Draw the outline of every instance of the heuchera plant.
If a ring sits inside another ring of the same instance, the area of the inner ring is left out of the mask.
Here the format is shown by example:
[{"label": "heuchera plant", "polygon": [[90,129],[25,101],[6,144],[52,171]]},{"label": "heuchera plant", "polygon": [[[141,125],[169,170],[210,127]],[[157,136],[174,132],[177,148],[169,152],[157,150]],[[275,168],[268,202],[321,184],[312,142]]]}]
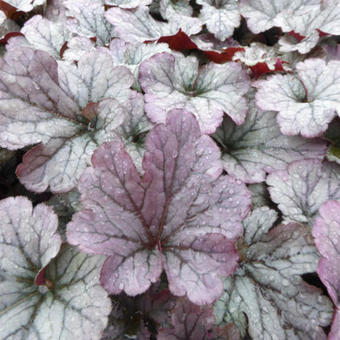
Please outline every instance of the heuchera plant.
[{"label": "heuchera plant", "polygon": [[334,0],[0,0],[0,340],[179,340],[292,340],[340,340],[340,43],[340,2]]}]

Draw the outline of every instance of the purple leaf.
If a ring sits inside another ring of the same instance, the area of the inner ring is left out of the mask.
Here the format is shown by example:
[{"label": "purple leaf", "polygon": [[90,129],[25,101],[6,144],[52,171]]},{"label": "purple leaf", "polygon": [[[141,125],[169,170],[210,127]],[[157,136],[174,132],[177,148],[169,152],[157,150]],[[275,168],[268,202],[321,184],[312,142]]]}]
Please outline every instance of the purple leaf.
[{"label": "purple leaf", "polygon": [[[32,144],[41,143],[26,154],[22,163],[17,170],[17,175],[29,190],[41,192],[49,188],[56,193],[71,190],[75,185],[82,171],[87,167],[93,150],[100,144],[114,138],[114,130],[123,122],[125,111],[116,100],[123,102],[128,99],[133,79],[132,75],[125,67],[115,67],[111,56],[107,53],[97,51],[88,54],[80,59],[77,66],[67,62],[59,62],[59,68],[54,58],[46,53],[19,46],[15,49],[14,45],[1,61],[0,82],[0,146],[12,149],[18,149]],[[86,118],[86,112],[92,107],[96,117],[92,119]]]},{"label": "purple leaf", "polygon": [[165,122],[167,111],[173,108],[183,108],[193,113],[198,120],[202,133],[213,133],[222,121],[224,111],[229,116],[238,124],[242,124],[244,122],[247,110],[246,100],[242,96],[247,92],[249,85],[249,81],[246,73],[242,70],[241,66],[235,63],[226,63],[222,65],[211,63],[199,68],[198,61],[194,56],[185,57],[178,54],[174,55],[166,53],[162,53],[152,57],[148,60],[142,63],[140,67],[140,82],[145,93],[146,112],[150,119],[155,122]]},{"label": "purple leaf", "polygon": [[133,337],[139,340],[149,340],[150,336],[149,327],[153,333],[158,329],[159,325],[170,325],[170,311],[172,310],[176,300],[170,293],[168,289],[160,289],[160,284],[155,282],[146,293],[134,297],[130,297],[125,294],[121,294],[112,298],[114,306],[109,318],[109,324],[104,333],[102,340],[118,340],[117,338],[119,334],[124,340],[124,334],[128,336]]},{"label": "purple leaf", "polygon": [[258,89],[256,97],[257,105],[264,110],[270,110],[279,112],[278,116],[278,120],[282,133],[288,135],[296,135],[300,133],[306,137],[314,137],[319,135],[326,130],[329,123],[340,109],[340,61],[331,61],[327,63],[321,59],[309,59],[296,65],[297,74],[279,75],[274,75],[266,80],[260,80],[254,84]]},{"label": "purple leaf", "polygon": [[314,160],[308,159],[291,163],[286,170],[274,172],[267,177],[271,199],[276,203],[283,214],[285,219],[304,223],[312,222],[320,207],[323,203],[331,199],[340,200],[340,188],[339,184],[340,176],[340,166],[336,164],[328,162],[321,163],[321,160]]},{"label": "purple leaf", "polygon": [[180,29],[184,32],[189,35],[198,33],[201,29],[201,23],[199,19],[185,16],[173,16],[168,23],[157,21],[150,15],[148,6],[141,6],[133,10],[125,10],[118,7],[109,9],[105,14],[106,19],[114,26],[115,32],[120,38],[132,43],[157,40],[163,36],[168,36],[175,35]]},{"label": "purple leaf", "polygon": [[309,158],[314,158],[322,160],[326,152],[326,144],[320,140],[310,140],[297,136],[286,136],[281,134],[279,127],[276,121],[276,114],[273,112],[264,112],[257,108],[250,94],[249,107],[250,107],[244,124],[238,126],[228,118],[225,118],[221,127],[217,129],[214,138],[222,148],[222,159],[225,170],[231,175],[247,183],[255,183],[264,181],[266,177],[266,172],[272,172],[276,170],[284,170],[291,161]]},{"label": "purple leaf", "polygon": [[215,325],[215,318],[213,314],[212,306],[197,306],[184,299],[178,299],[176,306],[172,311],[172,318],[171,326],[166,328],[164,327],[159,330],[157,339],[160,340],[241,340],[237,327],[232,324],[227,325],[226,327],[220,328]]},{"label": "purple leaf", "polygon": [[[108,324],[104,331],[102,335],[101,340],[126,340],[125,333],[124,335],[125,331],[124,319],[126,316],[126,312],[122,307],[120,303],[116,301],[113,301],[113,307],[109,316]],[[131,320],[130,318],[130,322],[131,324]]]},{"label": "purple leaf", "polygon": [[81,178],[79,189],[82,195],[83,210],[75,214],[68,226],[68,241],[86,252],[109,255],[102,269],[101,282],[106,289],[115,295],[124,290],[128,295],[136,295],[145,292],[153,282],[157,281],[164,268],[168,278],[170,291],[175,295],[183,296],[187,294],[190,300],[196,303],[210,303],[218,297],[222,288],[219,277],[230,275],[235,269],[237,258],[233,241],[227,240],[237,238],[241,232],[241,220],[247,215],[250,201],[249,194],[244,185],[227,176],[219,177],[221,170],[220,154],[218,148],[208,136],[201,136],[197,122],[192,115],[182,110],[174,110],[169,113],[166,125],[160,124],[152,129],[146,140],[146,150],[143,161],[144,175],[142,180],[131,159],[120,142],[107,143],[97,149],[92,158],[93,167],[86,170]]},{"label": "purple leaf", "polygon": [[180,299],[177,303],[172,315],[172,328],[165,328],[160,330],[157,339],[160,340],[205,340],[212,339],[210,332],[214,324],[214,318],[211,306],[205,306],[201,307],[193,304],[186,300]]},{"label": "purple leaf", "polygon": [[293,223],[278,226],[268,231],[276,220],[277,216],[276,212],[264,207],[255,210],[244,221],[244,237],[239,242],[239,250],[241,259],[240,266],[232,277],[225,280],[225,292],[215,305],[215,313],[219,324],[223,321],[227,323],[234,322],[238,327],[243,337],[247,329],[252,339],[257,340],[277,338],[278,339],[327,339],[321,327],[325,327],[330,323],[332,314],[332,306],[328,298],[322,295],[320,290],[304,282],[300,275],[315,271],[319,259],[308,227]]},{"label": "purple leaf", "polygon": [[340,45],[338,44],[325,44],[322,46],[325,51],[327,54],[327,60],[340,60]]},{"label": "purple leaf", "polygon": [[231,36],[232,36],[234,29],[240,25],[241,18],[240,14],[237,0],[224,0],[216,2],[215,0],[198,0],[197,3],[203,6],[200,12],[200,18],[203,24],[206,24],[207,28],[209,32],[213,33],[216,38],[223,41]]},{"label": "purple leaf", "polygon": [[240,340],[242,339],[240,335],[240,333],[236,325],[232,323],[230,323],[222,328],[216,326],[213,330],[213,335],[208,339],[215,340]]},{"label": "purple leaf", "polygon": [[313,235],[315,239],[315,243],[322,257],[319,262],[317,271],[321,280],[327,288],[328,292],[336,307],[336,311],[334,317],[331,331],[329,337],[330,340],[335,340],[339,338],[340,334],[339,305],[340,301],[339,297],[340,285],[340,271],[339,267],[340,253],[340,203],[336,201],[328,201],[320,207],[319,214],[315,221],[313,229]]},{"label": "purple leaf", "polygon": [[60,237],[57,233],[58,222],[57,217],[50,208],[43,204],[39,204],[33,209],[30,201],[23,197],[5,199],[0,202],[0,270],[1,274],[0,287],[0,339],[37,339],[66,340],[71,338],[88,340],[99,339],[106,324],[111,305],[106,293],[98,283],[99,269],[103,259],[96,256],[88,256],[66,246],[58,253],[61,243]]}]

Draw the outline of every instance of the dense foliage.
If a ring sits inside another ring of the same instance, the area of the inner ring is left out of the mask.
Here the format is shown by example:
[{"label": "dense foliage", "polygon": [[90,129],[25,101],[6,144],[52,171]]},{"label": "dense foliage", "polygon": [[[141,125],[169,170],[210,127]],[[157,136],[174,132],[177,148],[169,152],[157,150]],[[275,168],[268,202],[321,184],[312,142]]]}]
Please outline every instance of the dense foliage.
[{"label": "dense foliage", "polygon": [[340,3],[336,0],[8,0],[0,3],[0,340],[121,340],[126,339],[241,340],[339,339],[340,252]]}]

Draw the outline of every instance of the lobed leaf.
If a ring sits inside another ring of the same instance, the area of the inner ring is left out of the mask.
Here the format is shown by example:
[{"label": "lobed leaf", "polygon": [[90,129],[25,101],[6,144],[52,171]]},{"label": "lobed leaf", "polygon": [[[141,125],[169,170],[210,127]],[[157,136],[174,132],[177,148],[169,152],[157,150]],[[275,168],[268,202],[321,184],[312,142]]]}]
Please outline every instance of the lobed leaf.
[{"label": "lobed leaf", "polygon": [[59,22],[53,22],[38,15],[36,15],[27,21],[21,31],[33,48],[40,50],[45,51],[52,55],[56,59],[60,59],[61,57],[60,53],[63,46],[68,41],[71,36],[71,34],[64,24]]},{"label": "lobed leaf", "polygon": [[139,71],[139,67],[141,63],[156,54],[163,52],[170,52],[170,50],[166,44],[160,43],[150,43],[146,44],[134,43],[135,44],[128,43],[121,39],[113,39],[110,45],[110,51],[114,61],[116,65],[122,65],[126,67],[133,73],[135,77],[135,81],[133,86],[136,90],[141,91],[140,85],[138,79]]},{"label": "lobed leaf", "polygon": [[159,7],[159,11],[161,15],[164,19],[171,20],[175,20],[177,19],[173,16],[185,16],[189,17],[193,15],[193,9],[190,4],[190,1],[186,0],[180,0],[173,2],[175,1],[169,0],[160,0]]},{"label": "lobed leaf", "polygon": [[170,36],[176,34],[180,29],[184,32],[189,35],[198,33],[201,29],[201,23],[199,19],[186,16],[173,16],[171,20],[167,23],[157,21],[150,15],[148,6],[141,6],[136,9],[129,10],[118,8],[110,8],[105,14],[106,19],[115,27],[115,32],[118,36],[120,38],[128,42],[133,43],[157,40],[163,36]]},{"label": "lobed leaf", "polygon": [[[328,0],[329,1],[322,2],[320,6],[311,11],[303,15],[296,15],[289,9],[284,10],[277,18],[276,24],[281,27],[284,32],[294,32],[294,34],[287,35],[279,40],[279,44],[281,45],[280,50],[284,52],[294,51],[296,50],[302,53],[308,53],[311,49],[315,47],[319,40],[320,35],[319,32],[336,35],[340,35],[340,26],[339,22],[340,18],[340,5],[338,1]],[[300,39],[293,38],[295,34],[301,37]]]},{"label": "lobed leaf", "polygon": [[182,110],[174,110],[169,113],[166,125],[160,124],[153,128],[146,139],[146,149],[143,161],[144,177],[141,179],[130,157],[124,149],[123,144],[118,141],[107,143],[97,149],[92,158],[93,168],[86,169],[80,181],[79,189],[82,195],[83,209],[74,215],[72,221],[68,225],[68,241],[86,252],[104,254],[108,257],[102,269],[101,283],[109,292],[116,294],[124,290],[128,295],[137,295],[147,290],[153,282],[157,281],[163,269],[167,274],[170,291],[175,295],[187,295],[194,303],[210,303],[218,297],[222,288],[220,277],[230,275],[235,269],[237,258],[233,240],[242,232],[240,222],[248,213],[250,198],[244,185],[227,176],[218,177],[221,172],[220,154],[217,147],[208,136],[201,136],[197,122],[192,115]]},{"label": "lobed leaf", "polygon": [[339,185],[340,173],[340,168],[338,164],[327,162],[323,163],[319,160],[308,159],[294,162],[289,165],[287,170],[277,171],[269,175],[266,182],[269,186],[269,190],[271,198],[278,206],[283,214],[285,219],[304,223],[308,223],[312,222],[320,207],[323,203],[331,199],[336,200],[340,200],[340,189]]},{"label": "lobed leaf", "polygon": [[0,250],[1,252],[0,263],[2,274],[9,278],[22,276],[30,278],[34,280],[35,275],[39,270],[47,265],[58,253],[61,245],[61,240],[59,235],[57,234],[58,220],[52,209],[43,204],[38,205],[33,209],[31,202],[25,197],[20,196],[5,199],[0,202],[1,225],[0,234]]},{"label": "lobed leaf", "polygon": [[173,108],[182,108],[193,113],[199,122],[200,128],[203,133],[213,133],[220,124],[222,120],[224,112],[232,118],[236,124],[242,124],[245,119],[247,108],[243,95],[247,92],[249,85],[249,81],[247,76],[240,66],[235,63],[228,63],[221,65],[210,63],[200,68],[197,59],[191,56],[185,57],[178,54],[174,55],[166,53],[162,53],[152,57],[141,64],[140,69],[140,82],[145,94],[145,109],[148,116],[153,122],[165,122],[167,111]]},{"label": "lobed leaf", "polygon": [[111,305],[106,293],[99,285],[98,278],[99,273],[98,267],[102,262],[99,257],[83,255],[65,245],[58,255],[61,244],[61,239],[57,232],[58,220],[52,209],[43,204],[39,204],[33,209],[31,202],[27,198],[19,196],[15,198],[8,198],[0,202],[0,269],[1,273],[0,288],[0,338],[12,340],[27,339],[39,339],[46,340],[78,338],[83,339],[99,339],[100,335],[106,324]]},{"label": "lobed leaf", "polygon": [[91,38],[95,38],[98,45],[105,45],[110,43],[111,38],[115,36],[112,25],[104,18],[105,13],[103,1],[99,0],[84,0],[80,1],[70,0],[65,0],[64,5],[66,8],[66,15],[68,16],[67,25],[71,32],[75,33],[80,36]]},{"label": "lobed leaf", "polygon": [[258,33],[263,32],[271,28],[276,25],[277,16],[284,10],[289,10],[297,16],[300,15],[304,15],[315,8],[319,8],[320,4],[320,0],[293,0],[295,1],[287,0],[240,0],[240,9],[241,15],[247,19],[247,24],[250,29],[253,33]]},{"label": "lobed leaf", "polygon": [[[133,78],[130,72],[123,67],[115,67],[112,59],[108,53],[96,51],[81,58],[76,66],[67,62],[56,63],[55,59],[43,51],[34,51],[30,48],[13,46],[1,61],[0,82],[0,146],[12,149],[18,149],[28,145],[40,143],[26,154],[21,165],[17,168],[17,175],[29,190],[41,192],[50,187],[53,192],[60,192],[70,190],[75,186],[80,175],[87,165],[94,149],[100,144],[115,137],[114,131],[122,122],[124,118],[124,110],[114,97],[122,102],[128,99]],[[86,118],[86,114],[89,110],[93,111],[92,116]]]},{"label": "lobed leaf", "polygon": [[276,213],[266,207],[253,210],[252,214],[245,219],[244,224],[245,231],[243,240],[238,241],[242,260],[239,267],[233,277],[225,279],[224,294],[215,305],[215,313],[219,322],[234,322],[238,327],[243,337],[247,330],[252,339],[273,339],[273,337],[280,339],[327,339],[322,327],[327,326],[331,320],[332,312],[332,307],[328,297],[322,296],[320,290],[304,282],[300,275],[315,271],[318,259],[318,255],[308,228],[301,225],[292,223],[275,227],[268,232],[276,218]]},{"label": "lobed leaf", "polygon": [[323,59],[308,59],[296,65],[297,74],[279,75],[274,75],[266,80],[260,80],[254,84],[258,89],[256,97],[256,102],[259,107],[264,110],[270,110],[279,112],[278,117],[278,123],[283,134],[290,135],[296,135],[300,133],[305,137],[314,137],[319,135],[326,130],[329,123],[340,109],[340,94],[339,89],[340,77],[339,68],[340,62],[335,60],[326,63]]},{"label": "lobed leaf", "polygon": [[197,3],[203,6],[200,12],[200,18],[204,24],[206,24],[207,28],[209,32],[213,33],[216,38],[222,41],[232,36],[234,29],[240,25],[241,18],[240,14],[237,0],[223,0],[219,1],[213,0],[198,0]]},{"label": "lobed leaf", "polygon": [[308,158],[313,158],[322,160],[325,155],[326,149],[326,145],[320,140],[309,140],[296,136],[286,136],[282,134],[276,120],[276,114],[269,111],[265,112],[257,108],[250,94],[249,109],[245,122],[242,125],[238,126],[228,118],[224,118],[222,125],[217,130],[214,137],[222,149],[222,159],[224,168],[228,173],[241,180],[247,183],[257,183],[265,180],[267,172],[271,173],[276,170],[284,170],[290,162],[297,160],[302,160]]}]

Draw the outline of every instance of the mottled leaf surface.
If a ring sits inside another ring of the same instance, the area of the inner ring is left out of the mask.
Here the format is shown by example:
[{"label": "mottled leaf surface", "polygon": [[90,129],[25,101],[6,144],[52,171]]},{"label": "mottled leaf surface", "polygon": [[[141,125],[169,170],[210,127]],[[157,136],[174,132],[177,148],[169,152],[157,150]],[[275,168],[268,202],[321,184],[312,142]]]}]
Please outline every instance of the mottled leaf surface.
[{"label": "mottled leaf surface", "polygon": [[336,307],[336,312],[329,337],[332,340],[336,340],[340,335],[339,304],[340,278],[339,262],[340,258],[340,203],[336,201],[328,201],[320,207],[319,214],[315,221],[313,229],[313,235],[315,239],[315,243],[322,257],[319,262],[317,271],[321,280],[327,288],[328,292]]},{"label": "mottled leaf surface", "polygon": [[[26,197],[15,197],[0,201],[0,269],[2,277],[0,284],[0,338],[12,340],[26,339],[55,340],[75,338],[80,339],[99,339],[100,335],[106,324],[111,305],[106,292],[99,285],[99,270],[103,260],[97,256],[88,256],[66,246],[58,254],[61,243],[61,239],[57,232],[58,220],[51,208],[39,203],[33,210],[31,203]],[[43,268],[44,283],[40,286],[35,284],[36,276],[41,274]]]},{"label": "mottled leaf surface", "polygon": [[58,220],[56,215],[52,209],[43,204],[38,205],[33,209],[32,204],[27,198],[21,196],[8,198],[0,201],[1,226],[0,233],[0,249],[1,253],[0,262],[1,270],[5,277],[15,275],[19,277],[22,275],[26,276],[30,273],[33,280],[36,272],[49,263],[51,259],[55,257],[59,251],[61,240],[59,235],[57,234]]},{"label": "mottled leaf surface", "polygon": [[[91,39],[87,37],[75,35],[74,35],[72,36],[71,36],[67,43],[66,48],[66,49],[61,50],[63,51],[62,55],[64,60],[71,62],[77,61],[79,60],[84,56],[95,51],[96,49],[96,43]],[[106,48],[105,51],[107,52]]]},{"label": "mottled leaf surface", "polygon": [[240,14],[237,0],[198,0],[197,3],[203,6],[200,12],[200,18],[204,24],[206,24],[207,28],[209,32],[213,33],[216,38],[223,41],[224,40],[232,35],[235,28],[239,26],[241,18]]},{"label": "mottled leaf surface", "polygon": [[249,106],[249,110],[244,124],[238,126],[227,117],[224,118],[222,126],[218,128],[214,136],[215,139],[222,148],[222,157],[224,168],[229,174],[247,183],[256,183],[264,181],[267,173],[276,170],[285,169],[291,161],[309,158],[316,158],[322,160],[326,152],[326,144],[319,140],[310,140],[297,136],[286,136],[282,134],[276,120],[276,113],[268,111],[264,112],[256,107],[254,100],[250,97]]},{"label": "mottled leaf surface", "polygon": [[66,28],[64,23],[57,22],[53,22],[46,19],[39,15],[36,15],[26,22],[24,26],[21,30],[25,37],[32,46],[36,49],[42,50],[47,52],[57,59],[60,59],[60,52],[63,46],[68,40],[70,38],[71,34],[67,28]]},{"label": "mottled leaf surface", "polygon": [[84,0],[80,1],[70,0],[65,0],[64,4],[67,10],[66,15],[68,16],[67,25],[70,30],[78,35],[90,38],[96,38],[96,42],[100,45],[109,44],[111,39],[115,36],[112,25],[104,18],[104,5],[102,1]]},{"label": "mottled leaf surface", "polygon": [[279,42],[281,46],[280,50],[284,52],[294,51],[296,50],[302,53],[307,53],[319,42],[319,32],[321,32],[336,35],[340,35],[340,5],[339,1],[329,0],[323,2],[320,6],[302,15],[297,15],[289,9],[284,10],[277,18],[276,24],[281,27],[284,32],[291,32],[298,33],[303,39],[296,39],[291,35],[287,35],[283,38],[281,38]]},{"label": "mottled leaf surface", "polygon": [[226,63],[222,65],[211,63],[199,68],[197,59],[191,56],[185,57],[178,54],[174,55],[166,53],[162,53],[152,57],[148,60],[142,63],[140,67],[140,82],[145,93],[145,109],[148,116],[153,122],[164,122],[165,120],[167,111],[173,108],[183,108],[193,113],[199,122],[200,128],[203,133],[213,133],[222,121],[224,111],[229,116],[238,124],[244,123],[247,110],[247,105],[243,95],[247,92],[249,85],[249,81],[247,75],[237,63]]},{"label": "mottled leaf surface", "polygon": [[[300,16],[289,17],[290,13],[288,12],[286,15],[285,21],[289,21],[290,22],[282,25],[282,26],[286,25],[286,30],[289,26],[291,28],[287,31],[290,32],[279,39],[280,51],[283,52],[288,52],[297,51],[302,54],[305,54],[309,52],[316,46],[320,39],[319,32],[311,26],[313,23],[313,18],[315,14],[307,14],[304,19]],[[306,16],[309,19],[306,20]]]},{"label": "mottled leaf surface", "polygon": [[191,16],[193,13],[193,9],[190,5],[190,1],[188,0],[179,0],[175,1],[169,0],[160,0],[159,7],[159,11],[161,15],[164,19],[173,20],[175,15],[176,16],[180,15],[181,16]]},{"label": "mottled leaf surface", "polygon": [[278,206],[283,214],[285,219],[305,223],[312,222],[320,207],[323,203],[331,199],[336,200],[340,200],[340,188],[339,184],[340,176],[340,166],[334,163],[326,162],[322,163],[318,160],[304,160],[291,163],[286,170],[274,172],[268,176],[266,181],[269,186],[269,190],[271,198]]},{"label": "mottled leaf surface", "polygon": [[156,40],[163,36],[168,36],[175,35],[180,29],[184,32],[189,35],[198,33],[201,29],[201,23],[199,19],[186,16],[173,16],[171,20],[168,23],[157,21],[150,15],[148,7],[144,6],[141,6],[133,10],[125,10],[118,7],[109,9],[105,14],[106,18],[115,28],[115,32],[120,38],[132,43]]},{"label": "mottled leaf surface", "polygon": [[310,11],[316,8],[318,9],[321,1],[317,0],[247,0],[240,0],[240,9],[241,15],[247,19],[247,24],[251,31],[255,33],[259,33],[267,30],[276,25],[277,16],[284,10],[288,9],[297,16],[300,15],[304,15]]},{"label": "mottled leaf surface", "polygon": [[[18,46],[15,50],[14,45],[1,61],[0,82],[0,129],[1,135],[0,142],[1,146],[11,149],[18,149],[32,144],[41,143],[29,151],[25,156],[22,163],[17,170],[17,174],[22,182],[31,190],[40,192],[46,190],[48,186],[54,191],[67,191],[74,187],[80,175],[88,163],[93,150],[101,143],[113,138],[113,130],[121,124],[124,118],[124,110],[116,99],[124,101],[128,98],[133,80],[132,74],[123,67],[115,67],[112,58],[108,53],[94,52],[83,57],[76,66],[67,62],[60,63],[58,68],[57,63],[53,57],[42,51],[38,51]],[[95,117],[86,116],[86,112],[92,109]]]},{"label": "mottled leaf surface", "polygon": [[225,279],[224,294],[215,305],[215,312],[218,322],[234,322],[240,330],[241,335],[245,335],[247,329],[252,339],[313,339],[318,340],[327,338],[321,327],[327,326],[331,322],[332,312],[332,306],[329,299],[321,294],[320,290],[304,282],[300,275],[315,271],[318,260],[318,255],[308,227],[292,223],[275,227],[268,232],[277,218],[276,212],[265,207],[253,210],[253,213],[244,220],[244,237],[239,242],[239,249],[241,260],[239,267],[233,277]]},{"label": "mottled leaf surface", "polygon": [[86,169],[80,181],[79,189],[82,195],[83,210],[75,214],[68,226],[68,241],[86,252],[103,254],[109,256],[102,269],[101,282],[108,291],[115,294],[124,291],[129,295],[136,295],[145,292],[152,282],[156,282],[164,268],[168,279],[170,292],[179,296],[187,295],[190,300],[196,303],[210,303],[218,297],[222,288],[220,277],[230,275],[235,269],[237,257],[232,239],[241,234],[241,221],[248,213],[250,198],[244,185],[227,176],[218,177],[222,170],[218,148],[208,136],[201,136],[197,122],[191,114],[181,110],[174,110],[169,113],[166,125],[160,124],[153,128],[147,137],[143,163],[144,175],[142,180],[131,159],[119,141],[107,143],[97,149],[92,159],[93,168]]},{"label": "mottled leaf surface", "polygon": [[59,63],[59,81],[63,89],[69,92],[83,110],[88,103],[97,102],[104,98],[112,98],[123,104],[128,99],[131,93],[130,88],[133,78],[131,74],[125,67],[117,66],[111,56],[103,50],[96,50],[81,57],[77,64],[70,62]]},{"label": "mottled leaf surface", "polygon": [[46,286],[35,286],[31,277],[32,273],[27,272],[27,276],[21,276],[24,280],[15,280],[16,276],[6,279],[0,285],[0,320],[2,325],[7,325],[0,328],[0,336],[4,339],[31,339],[54,340],[75,338],[87,340],[100,339],[101,334],[107,323],[107,317],[111,309],[111,304],[106,292],[98,283],[99,276],[98,265],[102,263],[100,258],[79,253],[74,249],[66,248],[52,261],[45,271],[45,276],[48,280],[48,285],[54,289],[50,289]]},{"label": "mottled leaf surface", "polygon": [[145,60],[158,53],[165,52],[171,52],[167,44],[161,43],[158,44],[154,43],[143,44],[137,43],[132,44],[128,43],[121,39],[116,38],[112,41],[110,45],[110,51],[112,55],[114,62],[118,65],[122,65],[126,67],[134,74],[135,78],[135,82],[133,86],[135,89],[140,91],[140,85],[138,79],[139,71],[139,67],[141,63]]},{"label": "mottled leaf surface", "polygon": [[278,75],[274,75],[265,80],[258,81],[255,85],[258,89],[256,100],[258,106],[264,110],[278,111],[278,120],[282,133],[288,135],[296,135],[300,133],[306,137],[314,137],[319,135],[326,130],[329,123],[340,109],[340,61],[331,61],[327,63],[321,59],[309,59],[296,65],[296,74]]}]

